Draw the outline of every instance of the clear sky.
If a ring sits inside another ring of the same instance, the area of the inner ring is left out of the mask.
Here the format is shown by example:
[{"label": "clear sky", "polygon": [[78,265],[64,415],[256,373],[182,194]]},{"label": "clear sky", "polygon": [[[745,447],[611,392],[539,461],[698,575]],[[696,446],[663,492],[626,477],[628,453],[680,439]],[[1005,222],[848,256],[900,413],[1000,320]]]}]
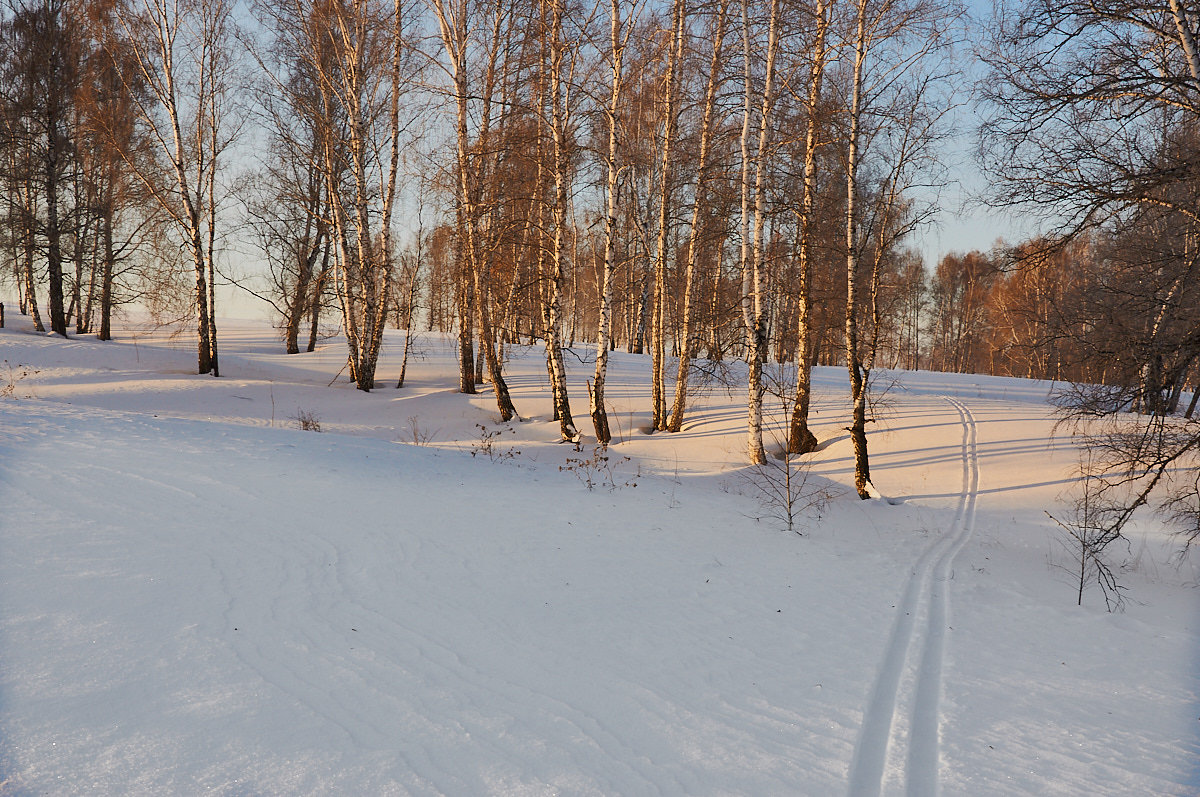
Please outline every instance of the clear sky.
[{"label": "clear sky", "polygon": [[[938,224],[917,233],[911,243],[923,254],[927,268],[934,269],[942,256],[951,252],[964,253],[973,250],[988,250],[1000,239],[1013,244],[1032,234],[1028,224],[1022,224],[1010,215],[983,207],[977,200],[987,187],[986,177],[981,173],[973,155],[975,151],[979,109],[971,103],[965,103],[954,112],[953,123],[958,134],[944,155],[950,183],[943,192]],[[966,40],[960,45],[959,60],[964,72],[962,89],[966,92],[983,76],[982,66],[973,54],[973,40],[982,36],[994,13],[993,0],[965,0],[969,20],[966,27]]]}]

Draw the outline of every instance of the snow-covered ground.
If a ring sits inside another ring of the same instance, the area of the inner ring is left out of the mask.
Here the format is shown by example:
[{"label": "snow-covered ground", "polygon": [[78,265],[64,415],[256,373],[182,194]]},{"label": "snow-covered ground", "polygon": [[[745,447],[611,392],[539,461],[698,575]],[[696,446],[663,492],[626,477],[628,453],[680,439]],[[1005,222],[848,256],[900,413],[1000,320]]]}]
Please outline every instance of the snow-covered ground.
[{"label": "snow-covered ground", "polygon": [[[404,335],[388,336],[377,390],[367,395],[334,378],[345,358],[338,339],[312,354],[286,356],[266,324],[227,322],[222,326],[221,379],[195,376],[192,341],[130,327],[113,343],[36,335],[12,312],[0,337],[0,435],[0,794],[576,794],[783,795],[1200,794],[1200,564],[1171,562],[1174,543],[1151,515],[1130,534],[1127,611],[1109,615],[1095,590],[1077,608],[1059,536],[1044,510],[1062,510],[1078,453],[1070,436],[1053,436],[1045,382],[925,373],[902,373],[871,436],[873,479],[887,502],[854,498],[843,371],[817,369],[816,433],[828,444],[813,458],[809,486],[835,494],[825,511],[804,517],[801,535],[785,532],[755,496],[744,461],[744,388],[709,387],[697,401],[682,433],[648,435],[648,365],[643,357],[615,354],[608,394],[618,437],[605,469],[586,465],[594,450],[558,444],[540,351],[515,349],[508,369],[521,423],[499,425],[490,393],[456,394],[453,351],[443,338],[421,335],[404,390],[393,389]],[[572,359],[573,410],[585,433],[588,351]],[[317,419],[323,434],[298,429],[300,415]]]}]

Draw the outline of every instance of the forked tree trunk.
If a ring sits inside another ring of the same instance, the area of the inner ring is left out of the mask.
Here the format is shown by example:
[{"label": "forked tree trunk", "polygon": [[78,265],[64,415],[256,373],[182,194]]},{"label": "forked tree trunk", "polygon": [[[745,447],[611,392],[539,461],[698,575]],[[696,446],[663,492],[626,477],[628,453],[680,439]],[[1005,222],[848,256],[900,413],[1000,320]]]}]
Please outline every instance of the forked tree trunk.
[{"label": "forked tree trunk", "polygon": [[322,260],[322,266],[312,290],[309,332],[306,351],[310,353],[314,351],[319,332],[319,324],[322,305],[330,272],[331,243],[328,239],[328,231],[323,245]]},{"label": "forked tree trunk", "polygon": [[503,376],[500,360],[497,355],[495,344],[495,334],[491,320],[490,289],[480,274],[476,284],[477,304],[479,309],[480,337],[479,341],[488,375],[493,388],[501,420],[505,422],[518,417],[506,381]]},{"label": "forked tree trunk", "polygon": [[[471,154],[469,128],[469,94],[467,49],[470,43],[467,3],[461,2],[456,5],[446,0],[428,0],[437,21],[441,41],[450,63],[456,103],[456,145],[455,202],[459,236],[460,272],[464,277],[460,299],[459,355],[460,359],[460,392],[475,393],[475,366],[472,355],[472,338],[469,327],[477,316],[486,328],[481,329],[481,342],[500,414],[503,421],[517,417],[495,350],[490,318],[489,297],[480,282],[486,276],[481,273],[480,213],[477,183],[479,178]],[[496,49],[493,48],[485,75],[484,108],[481,118],[480,139],[486,139],[490,122],[490,93],[494,85]],[[492,38],[499,38],[501,6],[496,6]]]},{"label": "forked tree trunk", "polygon": [[[181,76],[174,57],[182,51],[191,54],[200,70],[210,68],[215,59],[224,58],[218,29],[231,10],[223,6],[187,6],[147,3],[136,9],[117,5],[117,16],[129,44],[132,63],[161,113],[161,117],[144,107],[139,112],[171,166],[174,190],[164,193],[157,184],[158,173],[147,168],[143,159],[125,146],[118,150],[122,158],[179,229],[185,239],[194,272],[195,284],[194,300],[197,311],[198,374],[211,373],[213,346],[210,336],[215,327],[211,319],[207,272],[210,265],[202,224],[204,199],[203,179],[194,185],[187,171],[192,168],[211,179],[220,153],[210,149],[205,119],[222,88],[209,77],[192,87],[197,94],[189,98],[197,115],[185,136],[181,111]],[[184,48],[179,37],[192,37]]]}]

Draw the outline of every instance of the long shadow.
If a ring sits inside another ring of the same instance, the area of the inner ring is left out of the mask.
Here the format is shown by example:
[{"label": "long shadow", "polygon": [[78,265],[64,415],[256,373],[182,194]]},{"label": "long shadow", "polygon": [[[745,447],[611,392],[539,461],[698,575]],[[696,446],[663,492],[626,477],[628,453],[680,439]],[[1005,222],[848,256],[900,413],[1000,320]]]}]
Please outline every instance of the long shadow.
[{"label": "long shadow", "polygon": [[[959,447],[952,445],[942,445],[873,454],[872,461],[877,463],[881,469],[894,468],[910,465],[925,465],[948,461],[958,461],[959,453]],[[824,465],[834,464],[853,461],[855,456],[851,453],[840,457],[823,460]],[[849,439],[848,435],[831,440],[830,444],[844,440]],[[898,457],[917,455],[923,455],[910,459],[895,459]]]},{"label": "long shadow", "polygon": [[[978,449],[987,449],[978,453],[981,459],[992,459],[1009,455],[1018,455],[1034,453],[1044,453],[1069,449],[1072,444],[1068,441],[1049,441],[1044,438],[1027,438],[1015,440],[979,443]],[[925,465],[953,459],[950,455],[923,456],[907,459],[901,457],[916,455],[930,455],[934,452],[946,450],[958,451],[954,446],[937,446],[891,451],[879,455],[878,460],[880,469],[904,467],[914,465]],[[852,455],[825,461],[831,463],[852,461]]]},{"label": "long shadow", "polygon": [[879,431],[896,432],[903,432],[916,431],[924,429],[928,429],[949,427],[953,427],[957,425],[956,423],[944,422],[946,423],[931,423],[918,425],[890,426]]},{"label": "long shadow", "polygon": [[[1064,479],[983,489],[978,491],[977,495],[1001,494],[1020,490],[1069,484],[1075,482],[1075,478],[1064,478]],[[940,494],[920,494],[900,497],[899,500],[903,502],[914,500],[938,499],[959,497],[960,493],[942,493]]]}]

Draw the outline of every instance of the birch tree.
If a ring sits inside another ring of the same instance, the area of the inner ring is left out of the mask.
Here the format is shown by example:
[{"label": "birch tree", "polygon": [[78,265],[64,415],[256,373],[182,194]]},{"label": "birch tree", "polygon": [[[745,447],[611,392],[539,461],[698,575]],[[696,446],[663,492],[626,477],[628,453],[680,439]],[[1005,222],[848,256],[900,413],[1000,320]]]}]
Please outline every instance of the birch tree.
[{"label": "birch tree", "polygon": [[857,316],[858,228],[859,221],[857,208],[860,130],[862,118],[863,71],[867,48],[868,26],[868,0],[858,0],[854,41],[846,164],[846,197],[845,230],[847,296],[845,318],[846,363],[849,374],[853,409],[850,431],[855,457],[855,488],[860,498],[869,498],[872,494],[865,427],[866,421],[866,378],[859,352]]},{"label": "birch tree", "polygon": [[25,150],[26,207],[37,193],[39,211],[20,216],[30,225],[25,234],[30,242],[42,241],[47,277],[47,294],[50,331],[66,337],[68,320],[64,288],[64,243],[67,209],[60,204],[72,173],[77,125],[72,124],[80,78],[82,29],[78,17],[80,9],[62,0],[40,0],[16,5],[6,23],[6,109],[11,145]]},{"label": "birch tree", "polygon": [[652,428],[656,431],[665,430],[667,425],[665,388],[667,277],[667,264],[672,195],[672,160],[678,124],[678,94],[679,72],[683,55],[684,31],[688,13],[686,0],[672,0],[670,36],[666,50],[666,64],[662,88],[662,134],[660,156],[658,210],[656,243],[654,253],[654,275],[651,346],[652,388]]},{"label": "birch tree", "polygon": [[572,79],[575,71],[579,38],[574,45],[566,39],[565,18],[567,9],[565,0],[546,0],[542,15],[544,23],[542,77],[548,89],[548,104],[543,113],[551,134],[550,171],[553,183],[552,214],[551,222],[552,238],[548,273],[543,283],[545,294],[545,348],[554,406],[554,414],[560,425],[560,435],[564,441],[577,442],[580,436],[575,427],[570,408],[562,349],[562,299],[567,257],[566,243],[568,234],[570,163],[569,139],[572,134]]},{"label": "birch tree", "polygon": [[696,281],[696,263],[709,205],[709,186],[713,169],[713,141],[717,122],[716,113],[717,96],[721,87],[725,60],[724,44],[730,0],[719,0],[713,11],[714,16],[711,31],[711,51],[706,88],[702,104],[697,161],[697,176],[687,242],[683,276],[684,288],[681,341],[672,408],[666,427],[667,431],[674,432],[680,431],[687,402],[689,376],[693,349]]},{"label": "birch tree", "polygon": [[[771,0],[768,18],[765,60],[761,91],[755,91],[753,68],[755,54],[751,46],[752,41],[748,0],[742,0],[743,118],[741,136],[741,231],[742,315],[746,338],[746,357],[748,364],[747,455],[751,464],[763,464],[766,460],[762,430],[764,384],[762,380],[762,365],[766,355],[767,339],[767,302],[765,294],[765,269],[764,235],[766,223],[766,184],[769,167],[766,161],[775,106],[775,66],[780,47],[781,0]],[[759,104],[757,133],[752,132],[755,99]]]},{"label": "birch tree", "polygon": [[[512,10],[498,2],[478,13],[473,0],[427,0],[437,22],[439,39],[444,55],[443,67],[449,79],[454,100],[455,160],[454,177],[455,207],[460,265],[467,275],[480,328],[479,336],[501,419],[507,421],[517,417],[496,350],[489,297],[490,283],[484,270],[486,265],[483,236],[484,217],[481,196],[486,176],[482,154],[473,153],[470,123],[472,99],[479,96],[476,137],[481,143],[489,140],[493,118],[493,96],[504,43],[513,20]],[[473,86],[469,58],[477,44],[473,39],[473,28],[478,24],[486,34],[482,44],[482,86]],[[469,324],[468,316],[460,319],[460,356],[469,349],[470,335],[464,342],[462,329]],[[477,95],[473,88],[483,89]],[[463,306],[460,315],[469,309]]]},{"label": "birch tree", "polygon": [[813,33],[806,94],[803,105],[805,120],[802,175],[803,190],[799,209],[795,211],[798,230],[798,256],[797,311],[798,321],[796,355],[797,381],[786,448],[790,454],[808,453],[816,449],[817,440],[807,425],[811,402],[811,362],[812,312],[811,276],[813,259],[813,227],[817,196],[817,153],[820,142],[820,123],[819,108],[822,98],[822,88],[830,51],[828,37],[832,21],[831,0],[816,0],[813,12]]},{"label": "birch tree", "polygon": [[[228,82],[232,61],[232,6],[224,0],[130,0],[129,5],[115,5],[114,12],[128,45],[132,68],[145,92],[130,92],[135,110],[161,160],[151,162],[123,146],[120,155],[180,234],[194,274],[194,302],[197,317],[198,373],[219,376],[213,284],[215,275],[214,250],[218,215],[216,183],[222,162],[232,138],[224,113],[233,87]],[[165,161],[165,174],[157,166]]]},{"label": "birch tree", "polygon": [[[266,162],[250,178],[244,187],[246,214],[256,242],[267,261],[270,285],[267,297],[278,314],[286,354],[295,354],[301,351],[301,332],[308,328],[306,351],[314,351],[318,323],[332,269],[333,245],[330,234],[327,182],[321,167],[323,143],[317,123],[309,115],[293,113],[293,105],[285,100],[276,108],[272,98],[267,100],[271,136]],[[293,74],[287,81],[294,85],[304,80],[301,74]],[[305,95],[310,90],[297,87],[293,91]]]},{"label": "birch tree", "polygon": [[626,48],[642,7],[640,1],[633,4],[627,17],[623,20],[621,14],[622,0],[610,0],[608,55],[610,77],[608,103],[605,109],[605,118],[607,137],[604,163],[605,175],[605,203],[603,237],[604,244],[599,296],[598,321],[594,378],[589,390],[590,413],[598,443],[605,446],[612,440],[605,401],[608,355],[611,343],[612,305],[612,284],[615,272],[617,224],[621,166],[618,161],[619,153],[620,108],[622,103]]},{"label": "birch tree", "polygon": [[[945,111],[936,109],[930,85],[946,77],[936,69],[941,58],[930,57],[950,45],[945,33],[961,12],[949,3],[930,4],[920,0],[856,0],[849,89],[846,114],[844,243],[846,292],[844,345],[851,392],[852,418],[849,430],[855,454],[855,487],[861,499],[877,495],[871,482],[866,432],[869,383],[879,336],[879,279],[881,263],[898,240],[931,215],[931,208],[903,219],[899,218],[908,209],[901,196],[916,170],[929,164],[929,145],[936,137],[933,126]],[[860,179],[862,166],[874,147],[875,172],[880,176],[874,187],[876,212],[868,228],[875,240],[867,294],[871,321],[865,346],[860,339],[860,268],[868,237],[861,235],[864,200],[869,193]]]},{"label": "birch tree", "polygon": [[[395,204],[401,140],[400,114],[405,46],[404,14],[399,0],[377,4],[364,0],[347,4],[329,3],[314,20],[314,39],[325,38],[329,59],[318,62],[327,67],[318,72],[321,102],[327,118],[345,120],[342,129],[327,128],[323,155],[334,239],[336,243],[335,280],[347,341],[351,376],[359,390],[372,390],[391,292],[392,266],[392,215]],[[314,61],[323,51],[314,50]],[[344,173],[345,183],[336,179]]]}]

